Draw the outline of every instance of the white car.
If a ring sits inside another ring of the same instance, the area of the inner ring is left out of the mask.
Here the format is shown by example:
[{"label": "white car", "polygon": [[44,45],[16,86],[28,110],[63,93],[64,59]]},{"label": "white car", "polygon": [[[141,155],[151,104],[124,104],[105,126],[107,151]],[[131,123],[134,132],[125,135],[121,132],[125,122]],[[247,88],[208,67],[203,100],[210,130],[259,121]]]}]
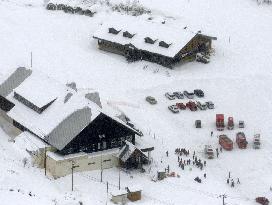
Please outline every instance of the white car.
[{"label": "white car", "polygon": [[199,101],[197,101],[197,107],[201,110],[206,110],[207,108],[207,107],[206,103],[202,103]]},{"label": "white car", "polygon": [[172,93],[169,92],[165,93],[165,96],[170,100],[174,100],[175,99],[175,95]]},{"label": "white car", "polygon": [[209,110],[210,109],[214,109],[214,103],[210,101],[206,102],[206,104]]},{"label": "white car", "polygon": [[168,108],[171,112],[175,113],[179,113],[179,108],[175,105],[170,105],[172,106],[168,106]]}]

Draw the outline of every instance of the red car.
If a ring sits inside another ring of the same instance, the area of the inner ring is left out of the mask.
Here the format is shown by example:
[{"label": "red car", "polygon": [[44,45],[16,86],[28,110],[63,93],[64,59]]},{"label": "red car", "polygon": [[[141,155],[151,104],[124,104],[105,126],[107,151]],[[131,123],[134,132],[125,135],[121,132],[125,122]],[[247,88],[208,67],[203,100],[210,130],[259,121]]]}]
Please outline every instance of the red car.
[{"label": "red car", "polygon": [[186,103],[186,107],[187,107],[192,111],[196,111],[197,110],[197,106],[195,102],[191,101],[190,101]]},{"label": "red car", "polygon": [[176,103],[176,105],[179,109],[184,110],[186,109],[186,105],[185,107],[184,103]]},{"label": "red car", "polygon": [[256,202],[261,204],[264,205],[268,205],[269,204],[269,200],[265,197],[257,197],[256,200]]}]

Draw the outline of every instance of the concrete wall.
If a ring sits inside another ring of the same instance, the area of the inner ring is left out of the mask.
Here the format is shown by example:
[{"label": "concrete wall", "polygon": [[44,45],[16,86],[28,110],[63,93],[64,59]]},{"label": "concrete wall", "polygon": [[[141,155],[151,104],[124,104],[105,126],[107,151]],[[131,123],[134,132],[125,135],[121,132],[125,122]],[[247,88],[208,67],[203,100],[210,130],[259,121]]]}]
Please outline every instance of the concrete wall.
[{"label": "concrete wall", "polygon": [[95,170],[100,170],[101,168],[101,159],[102,161],[102,165],[103,169],[106,169],[118,166],[119,161],[118,158],[111,153],[111,154],[96,155],[92,156],[87,154],[66,159],[65,158],[61,159],[57,159],[57,158],[49,156],[47,156],[47,170],[55,179],[61,177],[65,176],[72,173],[71,172],[72,162],[74,162],[74,165],[79,167],[74,168],[74,172],[79,172]]},{"label": "concrete wall", "polygon": [[0,109],[0,126],[8,136],[12,139],[13,139],[21,133],[22,131],[17,128],[14,126],[13,125],[13,120],[8,116],[7,115],[4,111]]}]

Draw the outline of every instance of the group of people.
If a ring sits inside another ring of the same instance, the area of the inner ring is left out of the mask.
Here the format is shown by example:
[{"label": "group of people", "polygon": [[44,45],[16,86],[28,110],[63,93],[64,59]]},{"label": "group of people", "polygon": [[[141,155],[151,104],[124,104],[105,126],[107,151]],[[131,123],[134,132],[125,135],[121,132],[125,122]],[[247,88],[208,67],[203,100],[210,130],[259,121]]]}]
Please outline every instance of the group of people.
[{"label": "group of people", "polygon": [[[235,179],[231,178],[230,171],[227,179],[227,185],[228,183],[231,187],[235,187],[235,184],[234,180]],[[241,179],[237,178],[237,183],[236,184],[240,184],[240,180]]]},{"label": "group of people", "polygon": [[[183,159],[182,156],[188,157],[190,155],[190,151],[184,148],[176,148],[174,153],[178,155],[178,164],[181,169],[184,170],[185,166],[191,165],[191,164],[195,166],[201,170],[202,170],[205,165],[206,167],[206,161],[203,161],[196,156],[194,150],[192,158],[187,159]],[[168,151],[167,154],[166,152],[167,156],[168,156]]]},{"label": "group of people", "polygon": [[185,155],[186,157],[190,154],[189,150],[187,150],[184,148],[176,148],[175,150],[175,154],[180,155],[180,156]]}]

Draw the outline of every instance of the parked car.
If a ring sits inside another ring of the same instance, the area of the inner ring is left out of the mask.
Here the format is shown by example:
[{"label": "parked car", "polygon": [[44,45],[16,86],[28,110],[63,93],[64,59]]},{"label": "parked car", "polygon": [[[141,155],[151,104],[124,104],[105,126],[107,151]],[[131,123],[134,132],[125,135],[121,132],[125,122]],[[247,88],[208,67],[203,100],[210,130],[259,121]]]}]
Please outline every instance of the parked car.
[{"label": "parked car", "polygon": [[194,97],[194,93],[191,93],[185,90],[183,93],[188,99],[193,99]]},{"label": "parked car", "polygon": [[225,126],[224,121],[224,114],[216,114],[216,127],[218,131],[223,131]]},{"label": "parked car", "polygon": [[165,96],[170,100],[174,100],[175,99],[175,95],[172,93],[169,92],[165,93]]},{"label": "parked car", "polygon": [[196,120],[195,123],[195,127],[197,128],[201,128],[201,120]]},{"label": "parked car", "polygon": [[151,104],[157,104],[157,100],[153,97],[151,96],[147,96],[146,99],[146,101],[150,103]]},{"label": "parked car", "polygon": [[206,101],[207,108],[210,109],[214,109],[214,103],[210,101],[208,101],[207,103]]},{"label": "parked car", "polygon": [[225,150],[229,150],[229,151],[233,149],[233,141],[225,135],[220,135],[219,138],[219,143]]},{"label": "parked car", "polygon": [[196,56],[196,61],[199,62],[206,64],[210,62],[210,60],[208,56],[203,54],[204,53],[197,53]]},{"label": "parked car", "polygon": [[260,134],[255,134],[253,140],[253,148],[255,149],[259,149],[261,145],[260,136]]},{"label": "parked car", "polygon": [[213,159],[214,157],[214,152],[211,145],[205,145],[204,151],[205,157],[205,158],[209,159]]},{"label": "parked car", "polygon": [[201,110],[206,110],[207,108],[206,104],[204,103],[199,102],[201,101],[197,101],[197,107]]},{"label": "parked car", "polygon": [[234,129],[234,122],[233,117],[228,117],[227,129],[232,130]]},{"label": "parked car", "polygon": [[184,110],[186,109],[186,105],[183,103],[176,103],[176,105],[179,109]]},{"label": "parked car", "polygon": [[238,132],[236,135],[236,142],[239,148],[242,149],[246,149],[247,147],[248,142],[247,141],[244,133],[242,132]]},{"label": "parked car", "polygon": [[190,101],[186,103],[186,107],[187,107],[192,111],[196,111],[197,109],[197,107],[195,103],[196,102]]},{"label": "parked car", "polygon": [[194,93],[197,97],[204,97],[204,92],[200,89],[196,89],[195,88]]},{"label": "parked car", "polygon": [[174,94],[176,98],[180,99],[184,99],[184,95],[180,92],[173,92],[173,94]]},{"label": "parked car", "polygon": [[258,197],[254,200],[256,200],[256,202],[262,205],[268,205],[269,204],[269,200],[265,197]]},{"label": "parked car", "polygon": [[179,113],[179,108],[175,105],[172,105],[168,106],[168,108],[171,112],[175,113]]},{"label": "parked car", "polygon": [[244,122],[245,121],[239,121],[239,126],[238,124],[239,128],[244,128],[245,127]]}]

